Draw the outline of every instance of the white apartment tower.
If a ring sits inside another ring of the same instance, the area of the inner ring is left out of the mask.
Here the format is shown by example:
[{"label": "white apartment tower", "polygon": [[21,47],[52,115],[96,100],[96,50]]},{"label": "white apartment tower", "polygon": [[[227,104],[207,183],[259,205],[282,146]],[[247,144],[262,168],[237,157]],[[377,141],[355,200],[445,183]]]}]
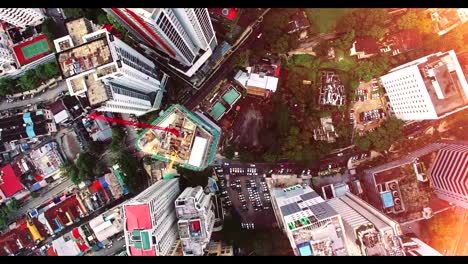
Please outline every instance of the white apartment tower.
[{"label": "white apartment tower", "polygon": [[468,107],[468,85],[461,67],[454,51],[451,50],[444,53],[440,52],[432,54],[392,69],[388,74],[380,77],[381,83],[385,89],[392,110],[397,118],[404,120],[420,120],[439,119]]},{"label": "white apartment tower", "polygon": [[[81,36],[66,36],[53,42],[59,51],[57,58],[63,76],[67,83],[71,95],[87,95],[90,105],[100,111],[105,111],[132,114],[139,116],[151,111],[159,109],[164,92],[168,76],[159,70],[153,62],[126,44],[103,29]],[[75,46],[73,39],[78,39],[82,38],[82,44]],[[86,23],[80,23],[83,27],[82,32],[86,32]],[[62,51],[61,47],[68,47]]]},{"label": "white apartment tower", "polygon": [[175,202],[176,213],[178,220],[179,237],[182,243],[183,255],[186,256],[201,256],[208,252],[207,246],[209,244],[215,220],[215,216],[213,208],[212,197],[212,193],[205,194],[203,189],[200,185],[194,188],[190,187],[185,189]]},{"label": "white apartment tower", "polygon": [[189,77],[193,76],[198,69],[208,60],[216,46],[217,42],[215,34],[207,8],[105,8],[106,12],[112,15],[124,26],[144,43],[149,46],[158,50],[166,55],[172,67]]},{"label": "white apartment tower", "polygon": [[326,201],[335,211],[341,215],[344,226],[349,255],[366,256],[405,256],[400,237],[402,233],[399,223],[391,219],[358,197],[347,191],[343,196]]},{"label": "white apartment tower", "polygon": [[0,8],[0,20],[8,23],[17,27],[35,26],[41,24],[44,20],[45,17],[39,8]]},{"label": "white apartment tower", "polygon": [[162,256],[167,255],[171,248],[178,238],[177,220],[173,204],[180,192],[178,178],[168,179],[159,181],[148,188],[138,195],[127,202],[122,206],[124,221],[124,230],[128,256]]}]

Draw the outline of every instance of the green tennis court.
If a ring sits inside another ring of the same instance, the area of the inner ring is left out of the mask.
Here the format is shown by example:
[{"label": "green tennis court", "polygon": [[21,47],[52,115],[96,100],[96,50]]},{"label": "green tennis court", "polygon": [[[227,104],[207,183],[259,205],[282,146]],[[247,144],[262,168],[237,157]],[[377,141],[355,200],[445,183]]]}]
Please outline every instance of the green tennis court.
[{"label": "green tennis court", "polygon": [[217,102],[216,102],[211,111],[210,114],[216,121],[220,119],[224,114],[226,110],[226,106],[225,108],[221,103]]},{"label": "green tennis court", "polygon": [[39,41],[31,44],[27,46],[21,48],[21,50],[24,56],[25,60],[26,60],[33,57],[43,53],[49,51],[49,47],[46,39],[43,39]]},{"label": "green tennis court", "polygon": [[231,89],[225,94],[221,97],[230,105],[232,105],[240,96],[240,95],[235,89]]}]

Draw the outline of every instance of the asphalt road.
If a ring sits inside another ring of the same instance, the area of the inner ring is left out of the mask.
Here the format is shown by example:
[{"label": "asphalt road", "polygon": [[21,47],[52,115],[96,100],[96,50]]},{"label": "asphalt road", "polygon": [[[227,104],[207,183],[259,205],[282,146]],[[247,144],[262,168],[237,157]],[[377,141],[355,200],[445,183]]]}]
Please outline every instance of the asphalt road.
[{"label": "asphalt road", "polygon": [[61,182],[54,186],[42,192],[41,193],[40,197],[34,198],[23,203],[22,207],[15,212],[9,215],[10,219],[15,219],[22,215],[26,214],[28,210],[39,207],[41,205],[52,199],[66,190],[74,186],[70,179],[63,177]]},{"label": "asphalt road", "polygon": [[93,252],[93,256],[113,256],[122,251],[125,250],[125,239],[122,239],[118,241],[116,240],[112,242],[112,247],[102,249],[96,252]]},{"label": "asphalt road", "polygon": [[7,103],[6,100],[0,102],[0,111],[11,109],[20,108],[22,108],[30,104],[34,105],[43,102],[52,102],[57,98],[59,93],[63,91],[68,91],[68,88],[65,81],[62,80],[57,82],[57,86],[55,88],[51,88],[47,89],[44,93],[40,92],[33,98],[31,99],[19,100],[11,103]]},{"label": "asphalt road", "polygon": [[190,97],[189,100],[183,103],[189,110],[195,109],[198,104],[205,99],[208,95],[215,87],[221,80],[225,79],[228,74],[233,70],[235,61],[235,53],[245,49],[249,49],[253,44],[257,38],[256,37],[259,33],[258,26],[247,39],[245,42],[240,45],[234,53],[230,55],[222,65],[220,65],[219,70],[208,79],[204,84],[197,92],[194,96]]}]

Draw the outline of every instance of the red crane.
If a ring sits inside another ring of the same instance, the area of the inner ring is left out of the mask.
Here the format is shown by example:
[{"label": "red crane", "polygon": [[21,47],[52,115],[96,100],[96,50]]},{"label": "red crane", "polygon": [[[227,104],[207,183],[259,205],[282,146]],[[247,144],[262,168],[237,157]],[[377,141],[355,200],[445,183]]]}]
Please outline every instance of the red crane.
[{"label": "red crane", "polygon": [[133,126],[142,128],[146,128],[160,130],[170,133],[174,134],[175,136],[179,137],[180,133],[176,128],[164,127],[157,126],[149,124],[138,122],[131,121],[117,118],[112,118],[97,114],[95,111],[94,113],[88,114],[88,118],[96,120],[100,120],[105,121],[109,123],[113,123],[120,124],[128,126]]}]

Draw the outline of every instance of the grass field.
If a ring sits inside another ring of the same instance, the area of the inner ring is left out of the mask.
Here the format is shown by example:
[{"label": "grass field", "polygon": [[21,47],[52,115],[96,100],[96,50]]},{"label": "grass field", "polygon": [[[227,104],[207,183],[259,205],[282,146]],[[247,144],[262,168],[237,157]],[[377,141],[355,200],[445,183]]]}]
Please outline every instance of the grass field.
[{"label": "grass field", "polygon": [[346,14],[352,11],[352,8],[306,8],[305,11],[313,28],[320,33],[327,33],[335,31],[335,27],[338,20]]},{"label": "grass field", "polygon": [[24,53],[24,57],[26,60],[37,55],[48,51],[49,49],[49,47],[46,39],[43,39],[30,45],[21,48],[23,55]]}]

